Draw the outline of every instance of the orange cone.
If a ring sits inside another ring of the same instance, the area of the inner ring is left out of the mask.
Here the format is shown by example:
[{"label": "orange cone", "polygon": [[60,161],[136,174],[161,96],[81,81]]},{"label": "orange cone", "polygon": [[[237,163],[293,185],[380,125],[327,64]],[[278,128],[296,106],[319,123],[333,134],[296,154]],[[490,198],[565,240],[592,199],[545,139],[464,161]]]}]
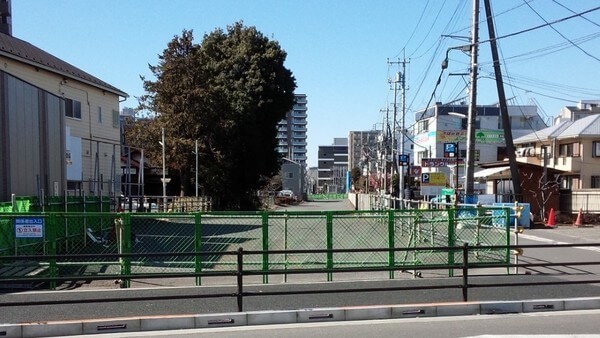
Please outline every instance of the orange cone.
[{"label": "orange cone", "polygon": [[556,226],[555,215],[554,210],[555,209],[551,208],[549,214],[547,222],[546,227],[555,228]]},{"label": "orange cone", "polygon": [[574,225],[578,227],[583,226],[582,211],[582,210],[580,207],[578,214],[576,221],[575,221]]}]

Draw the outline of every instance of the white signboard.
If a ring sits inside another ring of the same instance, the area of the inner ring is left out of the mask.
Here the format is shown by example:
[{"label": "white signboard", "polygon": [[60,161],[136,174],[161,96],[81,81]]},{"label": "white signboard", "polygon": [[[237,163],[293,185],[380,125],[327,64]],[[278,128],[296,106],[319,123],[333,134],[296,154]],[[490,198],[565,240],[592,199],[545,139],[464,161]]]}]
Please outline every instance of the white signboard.
[{"label": "white signboard", "polygon": [[44,234],[44,219],[40,217],[23,217],[14,219],[15,231],[15,238],[43,238]]},{"label": "white signboard", "polygon": [[421,189],[421,195],[425,196],[432,195],[441,195],[443,187],[444,188],[446,187],[441,186],[423,186],[422,184]]}]

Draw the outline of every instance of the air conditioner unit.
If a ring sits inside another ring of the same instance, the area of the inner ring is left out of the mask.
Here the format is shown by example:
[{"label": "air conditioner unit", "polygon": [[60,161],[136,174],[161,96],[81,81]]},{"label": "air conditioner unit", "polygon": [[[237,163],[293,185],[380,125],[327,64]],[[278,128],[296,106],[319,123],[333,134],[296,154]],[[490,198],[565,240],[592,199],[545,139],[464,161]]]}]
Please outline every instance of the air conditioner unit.
[{"label": "air conditioner unit", "polygon": [[516,157],[523,157],[525,156],[525,152],[527,148],[520,148],[515,151],[516,155]]},{"label": "air conditioner unit", "polygon": [[524,156],[529,157],[534,157],[536,156],[535,152],[535,148],[533,147],[527,147],[529,148],[525,148],[524,155]]}]

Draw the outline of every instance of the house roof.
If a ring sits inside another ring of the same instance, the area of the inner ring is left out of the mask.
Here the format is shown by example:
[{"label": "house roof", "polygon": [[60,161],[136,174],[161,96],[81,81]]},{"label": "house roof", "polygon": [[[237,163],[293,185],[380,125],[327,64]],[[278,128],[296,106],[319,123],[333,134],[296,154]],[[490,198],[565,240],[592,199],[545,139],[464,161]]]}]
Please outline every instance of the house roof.
[{"label": "house roof", "polygon": [[78,68],[54,56],[27,42],[6,34],[0,33],[0,55],[47,70],[56,74],[80,81],[123,97],[129,97],[126,93]]},{"label": "house roof", "polygon": [[552,139],[560,139],[578,137],[596,137],[600,136],[600,114],[593,114],[577,120],[575,121],[565,121],[547,128],[514,139],[515,144]]},{"label": "house roof", "polygon": [[486,178],[493,175],[498,174],[504,171],[509,170],[510,170],[510,166],[502,166],[500,167],[488,168],[475,172],[474,175],[475,178]]}]

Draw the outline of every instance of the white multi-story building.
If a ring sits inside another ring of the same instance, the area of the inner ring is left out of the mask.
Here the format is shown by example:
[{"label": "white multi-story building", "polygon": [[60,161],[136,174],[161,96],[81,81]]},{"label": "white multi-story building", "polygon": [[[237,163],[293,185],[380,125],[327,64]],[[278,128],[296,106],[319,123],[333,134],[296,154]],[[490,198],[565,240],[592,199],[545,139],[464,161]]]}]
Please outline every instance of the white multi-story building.
[{"label": "white multi-story building", "polygon": [[[446,174],[447,184],[451,186],[455,185],[456,166],[438,166],[434,163],[443,163],[434,159],[444,159],[444,143],[454,143],[459,145],[459,159],[466,159],[467,143],[467,125],[468,105],[437,104],[416,113],[412,141],[414,142],[412,164],[416,166],[423,166],[422,172],[442,172]],[[476,164],[488,162],[503,161],[507,156],[502,120],[499,105],[477,106],[474,159]],[[537,106],[507,106],[513,139],[546,127],[542,118],[538,115]],[[458,166],[459,187],[462,183],[465,173],[463,164]],[[425,161],[430,158],[434,161]]]},{"label": "white multi-story building", "polygon": [[295,103],[293,109],[287,113],[286,118],[279,122],[278,127],[277,139],[278,143],[278,152],[285,158],[306,165],[307,155],[307,99],[305,94],[295,94]]}]

